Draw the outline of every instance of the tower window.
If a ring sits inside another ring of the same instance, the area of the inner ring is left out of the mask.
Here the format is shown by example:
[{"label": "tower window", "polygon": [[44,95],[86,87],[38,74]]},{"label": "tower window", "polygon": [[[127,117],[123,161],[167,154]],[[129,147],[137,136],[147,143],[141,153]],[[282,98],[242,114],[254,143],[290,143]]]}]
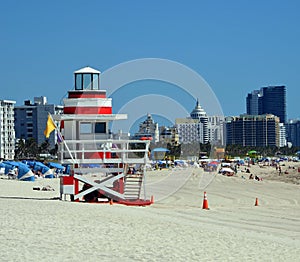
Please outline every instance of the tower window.
[{"label": "tower window", "polygon": [[92,89],[91,85],[92,81],[91,76],[93,75],[89,74],[83,74],[83,89],[87,90],[91,90]]},{"label": "tower window", "polygon": [[95,123],[95,133],[106,133],[106,123],[104,122],[102,123],[98,122],[100,123]]},{"label": "tower window", "polygon": [[90,123],[80,123],[80,133],[83,134],[91,134],[92,132],[92,124]]},{"label": "tower window", "polygon": [[76,83],[75,89],[78,90],[82,90],[82,74],[76,74],[75,84]]},{"label": "tower window", "polygon": [[99,84],[98,86],[99,80],[98,74],[93,74],[92,77],[93,75],[92,85],[92,89],[95,90],[99,90]]}]

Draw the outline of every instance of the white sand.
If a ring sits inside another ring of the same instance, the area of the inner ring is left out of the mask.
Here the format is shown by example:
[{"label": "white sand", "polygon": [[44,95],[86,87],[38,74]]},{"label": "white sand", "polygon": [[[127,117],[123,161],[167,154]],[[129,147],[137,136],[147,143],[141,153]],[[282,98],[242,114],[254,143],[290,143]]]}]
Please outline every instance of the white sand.
[{"label": "white sand", "polygon": [[[130,207],[119,205],[75,203],[49,199],[59,197],[59,183],[58,179],[27,182],[0,180],[0,214],[1,228],[0,241],[1,261],[300,261],[300,185],[266,180],[259,182],[238,177],[225,177],[219,174],[206,189],[210,210],[202,210],[203,191],[199,189],[200,169],[198,169],[196,175],[191,177],[185,185],[174,194],[163,200],[147,207]],[[56,191],[32,191],[33,186],[46,186],[51,185]],[[157,175],[162,175],[161,171],[151,172],[147,179],[151,182],[151,177],[157,179]],[[259,206],[253,206],[257,197],[259,201]],[[271,172],[269,167],[262,172]],[[260,172],[258,168],[254,168],[256,173]]]}]

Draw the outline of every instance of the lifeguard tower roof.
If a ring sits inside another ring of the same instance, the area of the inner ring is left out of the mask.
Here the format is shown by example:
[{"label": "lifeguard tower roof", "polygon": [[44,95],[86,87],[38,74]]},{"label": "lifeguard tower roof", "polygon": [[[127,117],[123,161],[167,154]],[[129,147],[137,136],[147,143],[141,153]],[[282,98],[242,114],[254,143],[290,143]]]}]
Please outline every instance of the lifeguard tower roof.
[{"label": "lifeguard tower roof", "polygon": [[101,72],[88,66],[83,68],[82,68],[76,71],[74,71],[74,74],[80,74],[91,73],[100,74]]}]

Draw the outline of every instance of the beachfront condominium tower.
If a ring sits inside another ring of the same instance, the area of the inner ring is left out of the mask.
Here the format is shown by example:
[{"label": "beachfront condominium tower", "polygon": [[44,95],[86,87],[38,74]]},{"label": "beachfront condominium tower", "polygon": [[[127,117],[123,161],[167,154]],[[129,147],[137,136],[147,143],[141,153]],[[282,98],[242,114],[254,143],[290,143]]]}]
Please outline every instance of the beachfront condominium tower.
[{"label": "beachfront condominium tower", "polygon": [[0,100],[0,158],[2,159],[9,160],[13,160],[15,155],[15,140],[14,119],[14,107],[15,101],[5,100]]},{"label": "beachfront condominium tower", "polygon": [[253,91],[247,95],[246,102],[247,109],[246,113],[249,115],[258,115],[262,114],[262,96],[260,91],[259,90],[255,90]]},{"label": "beachfront condominium tower", "polygon": [[271,114],[266,114],[264,115],[241,115],[238,117],[230,117],[226,119],[226,139],[227,145],[255,146],[273,146],[280,147],[280,126],[279,117],[275,116]]},{"label": "beachfront condominium tower", "polygon": [[261,90],[262,92],[262,100],[263,98],[262,105],[262,113],[265,114],[271,114],[275,115],[279,117],[281,123],[286,123],[286,87],[284,86],[271,86],[267,87],[263,87]]},{"label": "beachfront condominium tower", "polygon": [[275,115],[279,117],[281,123],[286,123],[286,86],[269,86],[267,87],[263,87],[259,90],[255,90],[248,94],[246,99],[247,115],[254,115],[271,114]]},{"label": "beachfront condominium tower", "polygon": [[[25,139],[25,140],[33,138],[38,145],[41,145],[46,139],[44,133],[49,112],[51,115],[60,114],[64,107],[52,104],[48,104],[46,97],[40,96],[42,97],[34,97],[34,101],[33,103],[29,100],[24,101],[24,105],[20,106],[15,106],[15,124],[16,138],[19,139]],[[57,138],[55,134],[57,132],[52,132],[48,140],[51,149],[55,146]]]},{"label": "beachfront condominium tower", "polygon": [[289,120],[287,126],[286,124],[287,130],[287,141],[293,144],[291,146],[300,147],[300,120],[298,119],[292,119],[294,120]]},{"label": "beachfront condominium tower", "polygon": [[225,143],[224,131],[225,127],[224,122],[224,116],[208,116],[208,138],[209,142],[214,144],[217,145],[224,145]]}]

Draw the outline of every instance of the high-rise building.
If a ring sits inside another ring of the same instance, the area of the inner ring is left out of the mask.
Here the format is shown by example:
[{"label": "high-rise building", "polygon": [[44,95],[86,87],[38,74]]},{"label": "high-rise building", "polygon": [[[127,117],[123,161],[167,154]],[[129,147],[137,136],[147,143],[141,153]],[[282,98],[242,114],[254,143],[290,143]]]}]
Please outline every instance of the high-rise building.
[{"label": "high-rise building", "polygon": [[15,140],[14,119],[14,107],[15,101],[5,100],[0,100],[0,158],[2,159],[9,160],[13,160],[15,155]]},{"label": "high-rise building", "polygon": [[208,118],[205,111],[204,110],[200,105],[198,99],[195,107],[191,113],[189,118],[177,118],[175,121],[175,126],[178,132],[179,138],[180,143],[199,142],[205,144],[209,142],[208,133]]},{"label": "high-rise building", "polygon": [[[46,97],[34,97],[34,104],[30,100],[24,101],[24,106],[15,106],[14,113],[15,111],[15,123],[16,139],[27,139],[34,138],[38,145],[42,144],[46,139],[44,133],[49,112],[52,115],[57,114],[61,114],[63,110],[62,106],[52,104],[48,104]],[[57,132],[51,132],[48,142],[52,148],[55,146],[57,138],[55,134]]]},{"label": "high-rise building", "polygon": [[224,117],[222,116],[208,116],[208,138],[209,142],[214,144],[217,145],[223,145],[225,144],[224,131],[225,128],[224,123]]},{"label": "high-rise building", "polygon": [[203,131],[203,124],[201,123],[197,120],[189,118],[179,118],[175,119],[175,126],[178,131],[179,141],[180,143],[184,143],[197,142],[203,143],[204,139],[202,129]]},{"label": "high-rise building", "polygon": [[281,123],[286,123],[286,87],[284,86],[270,86],[268,87],[264,87],[261,89],[262,95],[262,114],[272,114],[279,117]]},{"label": "high-rise building", "polygon": [[198,120],[202,125],[203,128],[202,129],[203,143],[207,143],[208,141],[208,118],[205,111],[204,110],[200,105],[198,99],[197,100],[196,105],[194,109],[193,110],[190,115],[192,119]]},{"label": "high-rise building", "polygon": [[259,90],[255,90],[248,94],[246,101],[247,111],[246,111],[248,115],[258,115],[262,114],[262,95],[260,91]]},{"label": "high-rise building", "polygon": [[279,126],[279,147],[283,147],[287,146],[286,133],[286,128],[284,124],[282,123],[280,123]]},{"label": "high-rise building", "polygon": [[147,118],[141,123],[139,125],[139,129],[137,133],[135,133],[134,138],[137,139],[145,139],[148,137],[154,142],[158,142],[159,140],[159,134],[158,123],[154,122],[153,118],[152,118],[151,114],[147,114]]},{"label": "high-rise building", "polygon": [[286,124],[287,130],[287,141],[293,144],[291,146],[300,147],[300,121],[299,119],[295,119],[293,120],[289,120],[287,126]]},{"label": "high-rise building", "polygon": [[263,87],[259,90],[255,90],[248,94],[246,99],[247,113],[249,115],[253,115],[272,114],[279,117],[281,123],[286,123],[286,86],[269,86],[267,87]]},{"label": "high-rise building", "polygon": [[227,145],[255,146],[274,146],[279,147],[280,138],[280,134],[279,117],[269,114],[264,115],[241,115],[238,117],[231,117],[226,119],[226,138]]},{"label": "high-rise building", "polygon": [[160,141],[167,143],[172,145],[172,146],[180,144],[179,143],[179,137],[177,129],[174,127],[161,127],[160,130],[161,130],[160,135]]}]

